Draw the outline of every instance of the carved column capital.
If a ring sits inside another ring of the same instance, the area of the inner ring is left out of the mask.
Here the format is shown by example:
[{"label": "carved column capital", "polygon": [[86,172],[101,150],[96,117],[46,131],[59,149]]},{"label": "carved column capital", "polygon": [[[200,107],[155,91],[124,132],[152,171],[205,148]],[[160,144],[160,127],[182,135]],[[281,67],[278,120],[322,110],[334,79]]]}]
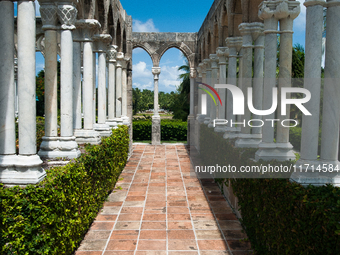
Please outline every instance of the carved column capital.
[{"label": "carved column capital", "polygon": [[210,59],[204,59],[203,62],[205,66],[205,74],[207,71],[211,71],[212,70],[211,67],[211,63]]},{"label": "carved column capital", "polygon": [[234,57],[234,58],[238,57],[237,53],[238,54],[242,47],[242,41],[243,43],[242,37],[227,37],[226,39],[226,43],[229,49],[229,58]]},{"label": "carved column capital", "polygon": [[294,19],[299,15],[300,11],[300,2],[296,1],[281,0],[277,0],[275,1],[263,1],[260,5],[258,15],[259,13],[259,18],[263,20],[270,19],[274,17],[277,20],[283,19],[289,17],[292,19]]},{"label": "carved column capital", "polygon": [[218,54],[210,54],[209,56],[211,65],[211,69],[216,69],[220,68],[218,66],[219,59],[217,55]]},{"label": "carved column capital", "polygon": [[217,50],[217,55],[219,59],[219,65],[226,65],[227,63],[227,61],[226,60],[229,55],[229,48],[227,47],[218,47]]},{"label": "carved column capital", "polygon": [[122,52],[118,52],[116,57],[117,63],[117,68],[122,68],[124,64],[123,61],[124,63],[124,53]]},{"label": "carved column capital", "polygon": [[100,21],[98,21],[94,19],[83,19],[75,21],[75,24],[77,28],[77,31],[79,28],[81,40],[84,41],[93,41],[93,36],[96,32],[101,26],[99,22]]},{"label": "carved column capital", "polygon": [[95,34],[93,37],[94,42],[95,40],[96,46],[96,52],[106,52],[110,42],[112,41],[112,38],[110,34]]},{"label": "carved column capital", "polygon": [[127,69],[127,66],[130,60],[130,58],[125,57],[122,62],[122,69]]},{"label": "carved column capital", "polygon": [[58,18],[57,11],[57,7],[53,2],[41,1],[40,2],[40,9],[41,17],[43,25],[42,29],[45,30],[55,30],[59,27],[57,27]]},{"label": "carved column capital", "polygon": [[161,72],[161,68],[159,67],[152,67],[152,72],[154,76],[154,80],[158,80],[159,78],[159,76]]},{"label": "carved column capital", "polygon": [[77,15],[78,12],[76,8],[72,3],[68,3],[64,4],[62,3],[58,3],[57,8],[57,12],[59,20],[61,24],[61,28],[64,30],[71,30],[76,29],[76,28],[75,24]]},{"label": "carved column capital", "polygon": [[114,63],[116,62],[117,52],[118,46],[114,45],[110,45],[109,48],[109,50],[107,52],[107,58],[109,62]]},{"label": "carved column capital", "polygon": [[190,78],[191,78],[195,79],[197,77],[197,73],[195,68],[190,68]]},{"label": "carved column capital", "polygon": [[198,78],[202,78],[202,67],[203,63],[200,63],[197,68],[197,70]]},{"label": "carved column capital", "polygon": [[[251,36],[253,41],[255,41],[264,31],[264,24],[260,22],[255,22],[251,23],[241,23],[239,26],[239,28],[241,35],[246,36],[244,35],[249,35]],[[251,45],[248,46],[252,46],[252,43]],[[244,44],[243,47],[245,46]]]}]

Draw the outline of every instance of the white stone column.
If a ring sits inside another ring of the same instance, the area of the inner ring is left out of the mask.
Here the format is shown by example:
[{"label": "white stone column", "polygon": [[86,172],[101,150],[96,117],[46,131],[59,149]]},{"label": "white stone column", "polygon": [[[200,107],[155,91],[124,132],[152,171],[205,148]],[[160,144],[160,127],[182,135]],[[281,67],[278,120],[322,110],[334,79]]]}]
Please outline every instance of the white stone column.
[{"label": "white stone column", "polygon": [[[195,101],[194,103],[195,97],[195,81],[197,73],[195,68],[190,68],[190,109],[187,121],[187,144],[193,146],[194,146],[195,128]],[[191,145],[191,141],[193,141],[192,143]]]},{"label": "white stone column", "polygon": [[60,143],[59,147],[64,157],[73,158],[80,156],[80,152],[73,133],[73,69],[73,39],[72,32],[75,28],[75,22],[77,14],[77,10],[72,3],[59,3],[57,11],[58,17],[61,24],[61,60],[61,76],[60,80],[61,88],[61,102],[60,100],[61,108],[60,110],[61,114],[60,126],[61,132]]},{"label": "white stone column", "polygon": [[124,58],[124,53],[120,52],[119,51],[117,55],[116,74],[116,118],[117,118],[121,119],[118,121],[123,121],[121,120],[122,112],[122,70]]},{"label": "white stone column", "polygon": [[[219,70],[218,62],[219,60],[217,54],[210,54],[211,70],[212,68],[211,77],[211,84],[209,84],[210,86],[214,88],[218,81],[218,68]],[[216,102],[217,104],[216,106],[212,99],[213,98],[209,98],[211,99],[210,117],[210,121],[208,125],[208,127],[212,128],[213,126],[213,119],[214,121],[217,117],[217,112],[219,103],[218,98]],[[212,95],[215,97],[215,95],[211,90]]]},{"label": "white stone column", "polygon": [[[242,23],[238,26],[240,31],[243,36],[242,40],[243,44],[242,49],[242,76],[241,78],[243,95],[246,96],[248,93],[248,89],[252,87],[254,81],[254,85],[252,97],[253,106],[256,101],[257,106],[262,104],[262,100],[263,86],[256,81],[252,79],[253,75],[253,64],[252,66],[253,58],[253,42],[258,38],[259,34],[263,33],[263,23],[253,22],[255,23]],[[235,143],[235,147],[250,148],[257,148],[261,141],[262,137],[261,133],[253,133],[250,126],[248,122],[252,119],[258,119],[253,117],[249,109],[247,99],[244,102],[245,115],[242,118],[246,125],[241,127],[241,132],[238,139]],[[258,69],[257,71],[257,75],[261,75]],[[262,63],[262,72],[263,70],[263,61]],[[256,64],[261,65],[261,62]],[[256,67],[261,70],[261,67]],[[256,123],[251,122],[252,125]],[[259,109],[263,107],[257,108],[254,109]],[[255,72],[255,66],[254,69]]]},{"label": "white stone column", "polygon": [[315,177],[317,177],[319,173],[311,173],[311,169],[306,169],[307,164],[314,167],[315,170],[321,162],[317,160],[318,152],[319,125],[320,115],[321,68],[320,68],[322,61],[322,44],[323,22],[323,9],[326,1],[321,0],[317,1],[311,0],[307,0],[304,4],[306,7],[306,34],[305,55],[304,88],[309,90],[312,96],[309,102],[305,103],[304,105],[312,114],[311,116],[303,115],[302,118],[302,124],[301,143],[300,158],[296,164],[296,168],[302,167],[303,171],[302,173],[293,173],[290,179],[305,185],[318,183]]},{"label": "white stone column", "polygon": [[106,122],[107,113],[106,88],[106,51],[110,42],[112,41],[112,37],[108,34],[101,34],[93,36],[96,43],[96,47],[98,54],[98,123],[94,125],[94,129],[99,132],[102,137],[106,137],[111,135],[112,133],[110,126]]},{"label": "white stone column", "polygon": [[95,144],[99,144],[101,141],[99,133],[93,129],[94,120],[93,97],[94,93],[93,88],[93,60],[93,45],[92,38],[94,33],[100,26],[99,21],[92,19],[87,19],[85,20],[79,20],[76,24],[79,29],[81,29],[83,40],[83,84],[82,88],[83,92],[83,103],[84,125],[83,129],[79,130],[75,130],[76,141],[80,144],[86,143]]},{"label": "white stone column", "polygon": [[[36,94],[35,63],[36,30],[35,13],[35,6],[33,1],[23,1],[18,3],[17,8],[18,19],[17,17],[18,63],[18,89],[19,111],[19,155],[15,164],[17,173],[13,175],[13,179],[8,181],[9,184],[29,184],[37,183],[43,179],[46,174],[41,167],[42,162],[40,158],[37,154],[36,141]],[[11,68],[13,64],[13,55],[10,55],[11,63],[9,66]],[[7,82],[11,82],[10,87],[14,86],[11,73],[11,79]],[[9,26],[10,29],[8,33],[11,33],[11,26]],[[2,41],[6,39],[2,35]],[[15,114],[11,113],[10,118]],[[4,12],[2,15],[7,16]],[[13,46],[8,44],[8,47]],[[4,77],[9,77],[8,74]],[[14,105],[11,104],[11,109]],[[13,12],[9,14],[13,15]],[[9,24],[6,22],[3,24]],[[11,129],[11,125],[8,127]]]},{"label": "white stone column", "polygon": [[73,128],[74,130],[78,129],[82,129],[82,91],[82,71],[81,73],[82,62],[81,41],[82,41],[80,29],[76,29],[73,33]]},{"label": "white stone column", "polygon": [[161,68],[159,67],[153,67],[152,70],[152,72],[154,76],[154,114],[152,117],[152,145],[159,145],[161,140],[161,121],[159,113],[158,101],[158,86],[159,76],[161,72]]},{"label": "white stone column", "polygon": [[129,118],[127,115],[127,103],[128,99],[127,94],[127,67],[130,61],[130,58],[124,58],[124,61],[122,61],[122,100],[122,116],[123,124],[128,125],[129,125]]},{"label": "white stone column", "polygon": [[57,119],[58,115],[57,94],[57,23],[58,19],[57,14],[57,8],[53,2],[41,2],[40,9],[41,16],[43,24],[42,28],[45,32],[45,89],[44,93],[45,101],[45,135],[42,140],[38,154],[42,157],[49,158],[64,157],[63,152],[59,149],[60,141],[58,135]]},{"label": "white stone column", "polygon": [[[227,58],[229,55],[229,48],[227,47],[220,47],[218,48],[217,49],[217,55],[219,59],[219,84],[227,84],[226,72]],[[218,94],[220,95],[222,102],[223,106],[219,104],[219,113],[218,118],[221,119],[226,119],[226,89],[218,89]],[[217,127],[215,131],[219,132],[223,132]],[[223,130],[224,132],[224,127]]]},{"label": "white stone column", "polygon": [[[327,164],[327,168],[331,170],[330,164],[333,165],[333,170],[336,166],[340,167],[338,159],[339,135],[340,111],[340,71],[340,52],[338,44],[338,41],[340,37],[340,25],[339,27],[340,18],[339,14],[340,10],[340,1],[336,0],[327,0],[327,24],[326,47],[325,72],[325,79],[323,99],[322,131],[321,144],[321,150],[320,161]],[[332,183],[336,186],[340,186],[340,173],[332,171],[321,177],[320,178],[319,182],[326,183]]]},{"label": "white stone column", "polygon": [[[206,69],[206,81],[205,83],[210,86],[212,86],[212,75],[211,60],[209,59],[204,59],[203,61],[205,65]],[[208,94],[207,97],[207,114],[204,119],[204,124],[208,125],[210,123],[211,117],[211,108],[213,103],[211,98]],[[204,86],[203,86],[206,90],[208,88]]]},{"label": "white stone column", "polygon": [[[199,85],[199,101],[198,105],[199,109],[199,114],[197,118],[198,122],[198,123],[202,124],[203,123],[206,116],[207,115],[202,112],[202,95],[206,93],[202,90],[203,86],[204,85]],[[201,82],[204,83],[206,83],[206,66],[203,62],[199,64],[200,71],[199,74],[200,79],[201,77]]]},{"label": "white stone column", "polygon": [[[227,83],[233,85],[237,86],[238,82],[237,81],[237,58],[241,59],[239,53],[242,46],[242,37],[226,37],[226,43],[229,49],[228,72]],[[227,97],[226,114],[228,122],[227,126],[226,131],[223,137],[226,139],[231,138],[237,138],[241,127],[237,127],[233,124],[231,128],[231,122],[234,123],[236,122],[236,117],[233,113],[233,98],[231,93],[228,89],[227,93]]]},{"label": "white stone column", "polygon": [[93,124],[96,124],[97,122],[97,91],[96,86],[97,74],[97,70],[96,66],[97,62],[97,53],[96,55],[94,44],[93,47],[93,67],[92,65],[93,71],[93,96],[92,100],[93,104]]},{"label": "white stone column", "polygon": [[108,111],[108,119],[106,123],[111,127],[113,127],[117,126],[117,122],[115,121],[115,117],[116,113],[115,106],[116,96],[115,98],[116,82],[116,62],[117,50],[118,46],[114,45],[111,45],[110,48],[107,53],[108,59]]},{"label": "white stone column", "polygon": [[14,64],[13,60],[14,56],[14,6],[12,1],[0,1],[0,34],[2,35],[0,39],[2,47],[0,49],[0,58],[2,63],[0,66],[0,96],[1,94],[0,105],[1,110],[0,114],[0,182],[7,184],[17,184],[17,179],[21,177],[15,170],[15,164],[18,158],[16,154],[15,114],[15,95],[14,72]]}]

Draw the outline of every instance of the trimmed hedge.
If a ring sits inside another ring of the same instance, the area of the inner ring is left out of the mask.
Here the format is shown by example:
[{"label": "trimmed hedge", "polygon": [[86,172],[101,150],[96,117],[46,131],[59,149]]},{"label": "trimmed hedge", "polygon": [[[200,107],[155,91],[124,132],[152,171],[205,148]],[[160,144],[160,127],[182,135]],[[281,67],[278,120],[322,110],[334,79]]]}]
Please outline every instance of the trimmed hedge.
[{"label": "trimmed hedge", "polygon": [[[260,255],[273,254],[340,254],[340,189],[330,185],[319,187],[310,186],[305,188],[298,184],[292,183],[287,179],[231,179],[231,184],[234,192],[238,199],[243,223],[254,250]],[[227,141],[204,125],[201,125],[201,151],[202,161],[215,163],[226,165],[230,164],[235,166],[264,163],[262,162],[252,162],[249,158],[254,156],[255,149],[237,149],[233,147],[233,143]],[[229,151],[222,160],[215,157],[217,149],[223,149]],[[291,164],[294,162],[281,162],[269,161],[270,165]]]},{"label": "trimmed hedge", "polygon": [[[166,141],[187,141],[187,123],[180,120],[161,119],[161,140]],[[151,119],[144,120],[143,118],[138,120],[133,120],[133,140],[138,141],[151,140],[152,123]]]},{"label": "trimmed hedge", "polygon": [[86,146],[87,153],[64,167],[58,167],[48,170],[46,178],[40,183],[36,185],[29,185],[25,188],[16,187],[5,188],[0,183],[0,190],[1,210],[0,214],[1,244],[1,254],[71,254],[79,245],[87,231],[103,204],[108,194],[112,191],[117,180],[126,163],[128,153],[129,141],[128,128],[122,125],[118,129],[114,129],[111,136],[102,140],[102,145]]}]

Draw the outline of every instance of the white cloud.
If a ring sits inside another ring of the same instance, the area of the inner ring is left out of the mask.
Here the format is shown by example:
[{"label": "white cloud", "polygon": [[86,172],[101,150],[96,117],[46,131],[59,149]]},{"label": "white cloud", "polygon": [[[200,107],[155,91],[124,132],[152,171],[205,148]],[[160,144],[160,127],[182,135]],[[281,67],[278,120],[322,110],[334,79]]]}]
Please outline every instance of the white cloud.
[{"label": "white cloud", "polygon": [[179,86],[181,81],[178,78],[181,73],[183,73],[183,71],[178,71],[178,67],[180,66],[172,66],[162,65],[161,68],[161,73],[159,81],[160,85],[160,92],[165,87],[168,92],[169,89],[174,90]]},{"label": "white cloud", "polygon": [[151,69],[147,69],[147,66],[145,62],[140,61],[140,62],[134,65],[133,66],[133,77],[136,78],[147,78],[151,77],[152,79],[152,74]]},{"label": "white cloud", "polygon": [[138,88],[141,90],[147,89],[149,90],[153,90],[153,85],[151,81],[148,83],[143,85],[137,82],[135,82],[133,83],[133,87]]},{"label": "white cloud", "polygon": [[300,32],[305,31],[306,23],[306,7],[302,4],[306,1],[304,0],[300,0],[300,3],[301,11],[299,15],[295,20],[294,23],[294,27],[296,31]]},{"label": "white cloud", "polygon": [[133,32],[159,32],[159,29],[156,28],[152,19],[148,19],[144,24],[142,21],[137,20],[133,20]]}]

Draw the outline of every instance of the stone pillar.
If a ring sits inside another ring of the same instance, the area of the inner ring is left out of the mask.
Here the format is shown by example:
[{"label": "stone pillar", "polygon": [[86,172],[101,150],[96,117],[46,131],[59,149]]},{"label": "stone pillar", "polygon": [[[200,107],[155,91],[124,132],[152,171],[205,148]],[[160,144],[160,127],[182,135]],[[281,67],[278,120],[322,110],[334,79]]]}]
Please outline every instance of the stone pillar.
[{"label": "stone pillar", "polygon": [[98,131],[102,137],[105,136],[111,136],[112,132],[109,125],[106,124],[107,111],[106,94],[106,51],[108,47],[109,42],[112,41],[112,37],[108,34],[101,34],[93,36],[96,43],[96,47],[98,54],[98,123],[94,125],[94,130]]},{"label": "stone pillar", "polygon": [[57,119],[58,115],[57,94],[57,23],[58,19],[57,14],[57,8],[53,2],[41,2],[40,9],[41,16],[43,24],[42,28],[45,32],[45,82],[45,89],[44,93],[45,101],[45,135],[42,140],[38,154],[42,157],[48,158],[63,157],[62,153],[58,145],[60,142],[58,135]]},{"label": "stone pillar", "polygon": [[[211,70],[212,68],[211,77],[211,84],[208,84],[214,88],[218,81],[218,68],[219,70],[218,62],[219,60],[217,55],[215,54],[210,54]],[[220,104],[217,99],[217,102],[216,100],[217,105],[215,105],[215,104],[211,98],[210,97],[211,101],[210,116],[210,121],[208,125],[208,127],[212,128],[213,126],[213,119],[214,121],[217,117],[218,104]],[[212,93],[214,97],[215,97],[214,93]]]},{"label": "stone pillar", "polygon": [[129,64],[130,60],[130,58],[124,58],[124,61],[122,61],[122,100],[122,116],[123,124],[128,125],[129,125],[129,118],[127,115],[128,100],[127,93],[127,65]]},{"label": "stone pillar", "polygon": [[[240,58],[239,52],[240,52],[242,45],[242,37],[229,37],[226,39],[226,43],[229,49],[228,70],[228,72],[227,83],[233,85],[237,86],[237,58]],[[233,98],[231,93],[228,89],[227,93],[227,97],[226,114],[228,122],[227,126],[226,131],[223,137],[226,139],[229,138],[236,138],[238,137],[238,133],[240,130],[240,128],[235,126],[231,127],[231,122],[235,123],[236,121],[236,116],[233,115]]]},{"label": "stone pillar", "polygon": [[83,102],[84,126],[82,130],[75,130],[76,141],[81,144],[86,143],[95,144],[99,144],[101,140],[98,132],[93,129],[94,120],[93,97],[94,93],[93,88],[93,60],[93,48],[92,37],[95,32],[100,26],[99,21],[92,19],[87,19],[85,20],[79,20],[76,24],[79,29],[81,29],[83,40]]},{"label": "stone pillar", "polygon": [[117,122],[115,120],[116,113],[115,106],[116,96],[115,98],[116,82],[116,62],[117,50],[118,46],[114,45],[111,45],[110,48],[107,53],[108,61],[108,119],[106,123],[111,127],[115,127],[117,126]]},{"label": "stone pillar", "polygon": [[80,152],[74,136],[73,127],[73,53],[73,41],[72,32],[76,27],[74,26],[77,14],[77,10],[72,3],[58,3],[58,7],[57,12],[59,20],[61,24],[61,52],[60,56],[62,60],[61,63],[61,76],[60,80],[61,88],[61,102],[60,100],[61,108],[60,110],[61,114],[60,126],[61,132],[60,143],[59,147],[64,157],[73,158],[80,156]]},{"label": "stone pillar", "polygon": [[[211,63],[210,59],[204,59],[203,61],[205,65],[206,69],[206,81],[202,83],[205,83],[210,86],[212,86],[212,72]],[[213,103],[211,98],[209,97],[211,96],[207,96],[207,114],[204,119],[204,124],[208,125],[210,123],[211,117],[211,108]]]},{"label": "stone pillar", "polygon": [[326,164],[329,171],[326,175],[320,176],[317,181],[318,185],[327,183],[331,183],[336,186],[340,186],[340,174],[336,171],[331,172],[331,168],[335,169],[336,165],[339,169],[340,165],[338,158],[339,136],[340,110],[340,93],[339,89],[340,85],[340,51],[338,45],[338,39],[340,36],[340,28],[339,26],[340,18],[339,14],[340,10],[340,1],[336,0],[327,0],[327,27],[326,48],[324,93],[322,123],[321,151],[320,160],[322,163]]},{"label": "stone pillar", "polygon": [[190,145],[194,145],[190,143],[190,141],[194,141],[194,132],[195,110],[194,112],[195,106],[194,100],[195,98],[195,85],[196,73],[196,69],[194,68],[190,68],[190,110],[187,122],[187,144]]},{"label": "stone pillar", "polygon": [[93,99],[92,97],[93,103],[93,124],[96,124],[97,122],[97,91],[96,87],[97,71],[96,65],[97,61],[97,58],[94,45],[93,46],[93,67],[92,65],[93,71]]},{"label": "stone pillar", "polygon": [[[15,170],[18,171],[13,173],[5,172],[1,178],[5,179],[5,183],[10,184],[32,184],[37,183],[43,179],[46,174],[41,167],[42,162],[40,158],[36,153],[36,90],[35,67],[36,26],[35,17],[35,8],[34,1],[20,1],[17,6],[17,31],[18,49],[17,53],[18,59],[18,89],[19,111],[19,154],[15,163]],[[9,54],[8,57],[1,58],[2,62],[10,57],[10,63],[6,71],[11,71],[11,74],[3,74],[8,83],[4,86],[8,86],[7,93],[11,98],[8,102],[10,106],[7,110],[11,113],[5,118],[9,117],[9,137],[4,139],[6,146],[8,142],[7,154],[13,150],[11,143],[13,136],[11,132],[13,125],[11,118],[14,118],[14,97],[12,93],[14,86],[13,75],[13,55]],[[5,23],[8,25],[9,31],[5,30],[1,40],[7,40],[11,43],[12,38],[6,38],[6,35],[11,36],[12,26],[7,23],[14,20],[8,17],[8,20],[2,22],[2,26],[6,29]],[[9,13],[4,13],[5,9],[10,10],[10,5],[5,1],[1,17],[13,16],[13,12]],[[14,47],[14,45],[3,45],[3,47]],[[13,51],[8,49],[8,53]]]},{"label": "stone pillar", "polygon": [[[120,52],[119,52],[117,56],[116,73],[116,118],[121,118],[122,114],[122,70],[124,58],[124,53]],[[121,119],[120,120],[121,122]]]},{"label": "stone pillar", "polygon": [[152,72],[154,76],[154,114],[152,117],[152,145],[159,145],[161,141],[161,127],[160,123],[161,121],[160,116],[158,110],[158,86],[159,76],[161,72],[161,68],[159,67],[153,67],[152,70]]},{"label": "stone pillar", "polygon": [[292,174],[291,179],[304,185],[312,184],[316,185],[317,181],[318,173],[310,173],[312,168],[306,169],[307,163],[310,166],[314,166],[314,170],[319,166],[321,162],[317,160],[318,152],[319,125],[320,115],[321,68],[320,68],[322,61],[322,44],[323,22],[323,8],[325,4],[325,1],[306,0],[304,4],[306,7],[306,34],[305,55],[304,88],[309,90],[312,96],[309,102],[305,103],[304,106],[313,114],[309,116],[305,115],[302,116],[302,124],[301,143],[300,158],[296,164],[297,169],[302,168],[302,173],[297,172]]},{"label": "stone pillar", "polygon": [[[202,89],[203,87],[203,85],[199,85],[198,93],[199,98],[198,107],[199,114],[197,117],[198,123],[202,124],[203,123],[206,116],[207,115],[202,112],[202,96],[204,93]],[[200,63],[199,66],[199,70],[200,70],[199,74],[199,78],[201,78],[202,83],[206,83],[206,68],[205,63]]]},{"label": "stone pillar", "polygon": [[81,89],[82,89],[81,82],[82,84],[82,79],[81,75],[82,75],[81,69],[82,65],[82,60],[81,43],[82,39],[81,36],[80,29],[76,29],[73,33],[73,126],[74,130],[82,129],[82,106],[81,102],[82,98],[82,94]]},{"label": "stone pillar", "polygon": [[[253,22],[255,23],[243,23],[239,25],[239,30],[243,36],[242,40],[243,44],[242,49],[242,76],[241,78],[243,95],[246,96],[248,93],[248,89],[252,87],[254,81],[254,85],[252,97],[252,102],[258,106],[262,103],[263,85],[258,82],[262,80],[253,80],[253,70],[252,66],[253,58],[253,42],[256,41],[260,34],[263,33],[263,23]],[[259,119],[257,118],[252,118],[252,115],[249,109],[247,100],[245,100],[244,105],[245,113],[243,117],[243,121],[245,121],[245,126],[241,126],[241,132],[238,139],[235,143],[235,147],[252,148],[257,148],[261,141],[262,137],[261,133],[254,133],[250,126],[248,125],[248,121],[252,119]],[[263,57],[262,59],[262,63],[257,63],[257,76],[261,75],[259,72],[262,64],[262,73],[263,71]],[[258,108],[256,106],[255,109],[260,110],[262,106]],[[259,61],[259,57],[257,53],[257,58]],[[254,70],[255,72],[255,65]]]}]

